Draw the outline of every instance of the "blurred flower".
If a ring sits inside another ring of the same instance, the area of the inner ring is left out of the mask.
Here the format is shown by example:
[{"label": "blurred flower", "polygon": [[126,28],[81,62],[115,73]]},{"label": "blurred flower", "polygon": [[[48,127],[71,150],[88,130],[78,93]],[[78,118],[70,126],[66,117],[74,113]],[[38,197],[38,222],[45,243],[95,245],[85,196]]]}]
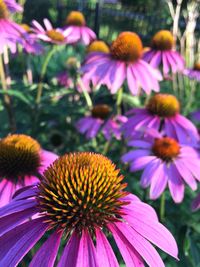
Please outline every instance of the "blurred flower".
[{"label": "blurred flower", "polygon": [[129,138],[135,134],[134,130],[137,130],[142,127],[146,127],[153,128],[159,130],[162,128],[162,130],[166,135],[174,138],[178,140],[182,143],[189,144],[195,144],[199,141],[199,137],[198,132],[194,124],[189,120],[185,117],[180,114],[180,104],[176,97],[172,95],[168,94],[164,94],[158,93],[160,94],[156,94],[150,98],[145,108],[136,108],[132,109],[126,114],[129,118],[126,124],[123,125],[122,130],[127,138]]},{"label": "blurred flower", "polygon": [[66,71],[64,71],[60,73],[57,75],[58,84],[67,88],[69,88],[73,87],[73,82],[72,80],[68,75]]},{"label": "blurred flower", "polygon": [[191,79],[198,80],[196,81],[200,82],[200,62],[198,63],[199,62],[195,63],[193,69],[185,69],[183,72],[183,74],[187,76]]},{"label": "blurred flower", "polygon": [[66,31],[71,33],[69,35],[69,40],[73,43],[81,42],[86,45],[88,45],[92,40],[96,39],[96,35],[90,28],[86,26],[85,18],[83,14],[81,12],[77,11],[74,11],[70,12],[66,19]]},{"label": "blurred flower", "polygon": [[106,139],[108,140],[112,139],[111,138],[113,134],[117,140],[121,138],[121,130],[120,132],[121,125],[127,121],[127,117],[119,115],[113,116],[110,117],[111,110],[109,106],[105,104],[98,104],[93,107],[91,111],[91,115],[85,117],[80,119],[76,124],[76,128],[80,133],[85,134],[87,139],[91,139],[93,138],[101,131]]},{"label": "blurred flower", "polygon": [[17,1],[14,0],[4,0],[4,2],[6,5],[9,11],[9,12],[13,13],[18,12],[23,12],[23,10],[22,6],[15,2]]},{"label": "blurred flower", "polygon": [[184,195],[184,183],[188,184],[192,190],[197,190],[197,184],[196,180],[200,182],[200,171],[199,167],[200,163],[200,157],[196,150],[189,146],[180,143],[171,137],[163,136],[158,132],[155,131],[138,140],[134,139],[129,141],[128,145],[137,148],[130,151],[122,156],[122,161],[131,163],[130,169],[132,172],[144,169],[141,179],[141,186],[146,189],[150,184],[150,199],[157,199],[163,192],[168,184],[171,195],[176,204],[182,202]]},{"label": "blurred flower", "polygon": [[137,34],[130,32],[122,32],[112,44],[110,48],[110,53],[94,52],[89,54],[81,69],[85,77],[85,74],[89,80],[90,78],[94,86],[105,84],[113,94],[117,92],[122,85],[125,79],[127,78],[128,85],[129,89],[133,95],[140,94],[141,88],[148,94],[150,94],[151,90],[159,91],[159,85],[158,80],[161,80],[162,78],[159,72],[151,67],[150,65],[141,59],[143,50],[142,42]]},{"label": "blurred flower", "polygon": [[[66,154],[54,162],[44,173],[44,178],[37,187],[25,188],[17,194],[10,204],[0,209],[1,221],[0,226],[0,266],[9,267],[17,266],[20,261],[47,231],[49,235],[35,254],[29,266],[32,267],[53,266],[56,259],[61,241],[65,245],[58,263],[58,267],[68,266],[73,267],[110,267],[119,267],[119,264],[105,233],[109,233],[113,236],[125,262],[126,266],[144,266],[143,260],[150,266],[165,267],[163,262],[152,243],[173,257],[177,258],[178,249],[175,240],[169,231],[159,222],[154,209],[139,200],[136,196],[124,191],[126,184],[121,183],[124,178],[114,164],[107,158],[101,155],[88,152]],[[35,219],[29,220],[32,215],[37,215]]]},{"label": "blurred flower", "polygon": [[110,53],[110,49],[109,47],[104,41],[100,40],[95,40],[89,44],[87,48],[87,52],[88,54],[94,52]]},{"label": "blurred flower", "polygon": [[174,73],[175,73],[179,71],[183,71],[184,67],[184,60],[180,54],[176,51],[173,50],[174,42],[174,38],[170,31],[166,30],[161,30],[154,35],[152,39],[151,45],[151,49],[148,51],[144,53],[143,59],[150,63],[152,67],[156,68],[160,66],[162,64],[163,68],[163,72],[164,76],[168,76],[167,75],[170,71],[170,70]]},{"label": "blurred flower", "polygon": [[192,210],[195,211],[199,209],[200,209],[200,193],[199,193],[192,203]]},{"label": "blurred flower", "polygon": [[59,28],[54,29],[52,25],[49,20],[45,18],[43,21],[44,23],[45,28],[44,28],[35,20],[32,21],[33,27],[32,29],[39,39],[44,40],[42,41],[49,42],[55,44],[67,44],[71,43],[68,37],[69,33],[69,31],[65,30],[65,31]]},{"label": "blurred flower", "polygon": [[15,135],[10,135],[0,140],[0,206],[7,204],[10,200],[15,191],[20,188],[27,185],[31,185],[38,181],[37,174],[41,174],[45,170],[47,166],[51,164],[57,157],[56,155],[48,151],[42,150],[38,142],[33,139],[29,136],[21,134],[13,134]]},{"label": "blurred flower", "polygon": [[7,3],[10,2],[10,3],[14,1],[8,1],[0,0],[0,53],[3,53],[5,46],[8,46],[12,53],[15,53],[17,49],[16,43],[20,43],[23,42],[22,37],[24,31],[18,24],[14,22],[9,19],[9,4],[7,7]]}]

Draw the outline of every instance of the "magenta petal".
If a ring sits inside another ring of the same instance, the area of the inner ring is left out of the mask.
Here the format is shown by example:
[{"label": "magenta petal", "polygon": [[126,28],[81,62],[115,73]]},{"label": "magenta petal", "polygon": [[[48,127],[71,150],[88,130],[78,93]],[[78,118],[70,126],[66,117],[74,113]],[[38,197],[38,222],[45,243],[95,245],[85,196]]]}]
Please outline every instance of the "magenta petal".
[{"label": "magenta petal", "polygon": [[150,193],[150,197],[151,199],[155,199],[159,197],[162,194],[166,187],[168,179],[168,175],[167,168],[165,165],[166,164],[163,164],[159,165],[156,171],[155,171],[153,176],[151,180]]},{"label": "magenta petal", "polygon": [[111,232],[112,233],[115,240],[124,260],[126,264],[126,267],[144,267],[143,260],[134,248],[129,242],[126,237],[127,236],[124,236],[114,224],[109,224],[108,227]]},{"label": "magenta petal", "polygon": [[111,246],[110,245],[107,239],[103,233],[100,229],[96,229],[96,247],[98,260],[99,266],[106,267],[119,267],[119,265],[116,258]]},{"label": "magenta petal", "polygon": [[41,161],[42,165],[39,170],[40,173],[44,173],[42,172],[59,157],[56,154],[49,151],[43,150],[41,150],[40,157],[41,157]]},{"label": "magenta petal", "polygon": [[62,232],[59,232],[59,234],[56,230],[47,240],[37,252],[30,264],[29,267],[33,267],[37,266],[42,267],[53,267],[57,254],[60,243],[61,238],[62,236]]},{"label": "magenta petal", "polygon": [[0,219],[0,236],[9,231],[24,221],[29,218],[37,212],[35,208],[31,208],[29,209],[5,216],[1,218]]},{"label": "magenta petal", "polygon": [[35,244],[43,235],[47,229],[48,227],[47,225],[43,223],[41,217],[40,219],[36,219],[23,224],[13,229],[2,236],[0,238],[0,266],[9,267],[13,267],[17,265],[20,261]]},{"label": "magenta petal", "polygon": [[10,202],[13,194],[15,190],[15,186],[14,183],[11,182],[5,179],[2,182],[1,180],[0,196],[0,207],[2,207]]},{"label": "magenta petal", "polygon": [[150,243],[149,241],[148,241],[136,231],[128,225],[126,223],[116,222],[115,225],[119,231],[123,234],[136,251],[143,257],[147,264],[151,267],[165,267],[165,266],[161,258],[155,249]]},{"label": "magenta petal", "polygon": [[36,206],[37,204],[36,200],[21,200],[17,201],[13,201],[11,202],[7,205],[1,208],[0,209],[0,216],[2,216],[2,217],[13,213],[25,210]]},{"label": "magenta petal", "polygon": [[[99,267],[100,267],[97,262],[96,251],[92,240],[89,233],[88,234],[87,230],[83,230],[79,246],[77,260],[76,266],[73,267]],[[72,267],[74,266],[70,266]]]},{"label": "magenta petal", "polygon": [[140,183],[143,188],[147,188],[150,184],[152,180],[152,179],[157,171],[161,163],[159,159],[157,159],[154,157],[152,161],[147,164],[143,172],[141,177],[141,181]]},{"label": "magenta petal", "polygon": [[60,260],[58,264],[58,267],[68,266],[72,267],[76,267],[77,266],[76,263],[78,254],[80,239],[79,235],[75,232],[74,232],[68,242],[64,249],[63,253]]},{"label": "magenta petal", "polygon": [[123,217],[133,228],[136,231],[141,235],[153,243],[161,249],[170,255],[176,258],[178,254],[178,250],[176,242],[174,238],[170,232],[163,225],[157,221],[144,219],[143,217],[136,217],[133,212],[133,216],[128,215],[124,215]]}]

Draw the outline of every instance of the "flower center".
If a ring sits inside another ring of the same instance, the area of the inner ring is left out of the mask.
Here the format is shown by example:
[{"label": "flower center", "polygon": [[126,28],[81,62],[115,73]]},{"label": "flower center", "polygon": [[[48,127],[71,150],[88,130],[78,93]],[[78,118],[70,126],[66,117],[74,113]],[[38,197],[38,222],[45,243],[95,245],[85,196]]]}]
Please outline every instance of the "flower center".
[{"label": "flower center", "polygon": [[47,36],[54,41],[59,42],[63,42],[65,38],[63,34],[54,29],[52,29],[47,31],[46,32]]},{"label": "flower center", "polygon": [[32,32],[31,27],[27,24],[24,23],[20,25],[25,31],[29,33]]},{"label": "flower center", "polygon": [[66,24],[69,25],[80,26],[84,26],[86,24],[84,15],[80,12],[76,11],[71,11],[73,12],[70,12],[66,19]]},{"label": "flower center", "polygon": [[197,71],[200,71],[200,62],[197,62],[194,64],[194,68],[193,69]]},{"label": "flower center", "polygon": [[111,47],[111,54],[114,59],[120,60],[128,62],[132,62],[136,61],[142,56],[143,50],[143,46],[141,40],[138,35],[132,32],[122,32],[112,44]]},{"label": "flower center", "polygon": [[0,0],[0,19],[4,19],[8,18],[9,13],[6,5],[4,1],[2,0]]},{"label": "flower center", "polygon": [[120,214],[120,207],[123,205],[120,198],[128,194],[122,191],[126,186],[126,184],[121,184],[123,177],[116,168],[114,164],[107,158],[102,155],[88,152],[81,152],[67,154],[56,160],[44,173],[44,177],[39,186],[38,203],[42,213],[44,211],[45,221],[49,223],[50,228],[57,227],[64,229],[69,233],[73,227],[81,231],[85,227],[90,230],[94,229],[95,226],[104,226],[107,222],[117,220]]},{"label": "flower center", "polygon": [[15,135],[10,135],[0,140],[0,177],[4,177],[8,179],[15,179],[21,177],[32,175],[36,173],[40,165],[40,156],[39,154],[40,150],[40,146],[37,141],[28,136],[21,134],[13,134]]},{"label": "flower center", "polygon": [[109,114],[111,111],[110,107],[108,105],[104,104],[97,104],[99,105],[95,105],[92,109],[91,114],[92,112],[92,117],[95,118],[99,118],[104,120],[104,119],[108,118]]},{"label": "flower center", "polygon": [[173,48],[174,44],[174,38],[171,32],[167,30],[162,30],[158,32],[153,36],[153,37],[151,45],[153,49],[160,50],[171,50]]},{"label": "flower center", "polygon": [[172,138],[166,137],[162,137],[164,138],[156,139],[155,138],[154,146],[153,144],[152,150],[154,154],[155,155],[163,160],[168,162],[171,161],[179,155],[180,151],[180,147],[177,141]]},{"label": "flower center", "polygon": [[109,47],[108,46],[104,41],[96,40],[94,41],[88,46],[87,51],[88,53],[93,52],[98,52],[109,53],[110,51]]},{"label": "flower center", "polygon": [[175,96],[168,94],[157,94],[150,98],[150,99],[146,107],[149,112],[154,115],[156,115],[160,117],[172,117],[176,115],[180,110],[180,106],[179,102]]}]

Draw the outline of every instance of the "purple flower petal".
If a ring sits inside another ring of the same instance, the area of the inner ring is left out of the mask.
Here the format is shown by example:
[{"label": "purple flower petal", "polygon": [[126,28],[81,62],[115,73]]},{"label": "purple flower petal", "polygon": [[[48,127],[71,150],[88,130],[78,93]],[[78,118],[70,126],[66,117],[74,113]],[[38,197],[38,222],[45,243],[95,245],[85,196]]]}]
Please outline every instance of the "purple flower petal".
[{"label": "purple flower petal", "polygon": [[157,171],[161,163],[162,162],[158,159],[154,157],[154,159],[147,165],[142,174],[141,179],[140,185],[144,188],[147,188],[150,184],[152,180],[152,179],[155,175],[155,174]]},{"label": "purple flower petal", "polygon": [[2,236],[0,238],[0,248],[1,246],[0,255],[0,266],[9,267],[16,266],[27,253],[43,235],[47,229],[48,228],[47,224],[43,224],[43,219],[39,218],[41,219],[36,219],[23,224],[17,227],[6,233]]},{"label": "purple flower petal", "polygon": [[111,246],[110,245],[107,239],[103,233],[100,229],[96,229],[96,247],[98,260],[99,266],[106,267],[119,267],[119,265],[116,258]]},{"label": "purple flower petal", "polygon": [[160,164],[152,177],[151,181],[150,192],[150,198],[152,199],[156,199],[162,194],[165,189],[167,184],[168,178],[167,168],[165,164]]},{"label": "purple flower petal", "polygon": [[200,207],[200,192],[197,197],[196,197],[192,203],[192,210],[195,211],[199,209]]},{"label": "purple flower petal", "polygon": [[57,254],[60,243],[61,238],[62,236],[62,232],[59,232],[59,234],[56,230],[46,241],[37,252],[33,258],[29,266],[29,267],[33,267],[37,266],[42,267],[53,267]]},{"label": "purple flower petal", "polygon": [[184,187],[183,178],[182,180],[181,176],[173,164],[172,163],[168,171],[169,172],[169,176],[168,183],[169,189],[172,197],[176,204],[182,202],[184,195],[184,191],[185,185]]},{"label": "purple flower petal", "polygon": [[125,154],[121,157],[122,162],[129,162],[140,157],[147,156],[151,153],[149,150],[143,150],[145,149],[141,150],[139,149],[137,150],[133,150]]},{"label": "purple flower petal", "polygon": [[66,246],[65,247],[60,260],[58,264],[58,267],[68,266],[75,267],[77,266],[76,263],[78,255],[79,246],[80,242],[80,240],[79,233],[78,235],[75,231],[70,238]]},{"label": "purple flower petal", "polygon": [[112,233],[118,247],[126,264],[126,267],[144,267],[143,261],[141,257],[131,244],[129,242],[126,237],[126,235],[125,237],[114,224],[110,224],[109,223],[108,228],[111,232]]},{"label": "purple flower petal", "polygon": [[30,198],[36,196],[37,192],[38,192],[38,188],[33,186],[33,185],[31,186],[27,186],[20,189],[16,191],[14,195],[13,194],[13,198],[16,202],[16,200],[20,200]]}]

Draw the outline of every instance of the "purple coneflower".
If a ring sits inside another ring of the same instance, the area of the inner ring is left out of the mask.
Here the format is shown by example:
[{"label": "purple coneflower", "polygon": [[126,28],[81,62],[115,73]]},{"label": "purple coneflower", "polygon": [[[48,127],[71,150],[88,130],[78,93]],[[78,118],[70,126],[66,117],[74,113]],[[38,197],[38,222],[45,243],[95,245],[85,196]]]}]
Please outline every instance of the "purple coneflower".
[{"label": "purple coneflower", "polygon": [[65,31],[60,28],[54,28],[49,20],[45,18],[43,21],[44,23],[45,28],[44,28],[35,20],[32,21],[33,27],[35,28],[32,28],[33,32],[37,35],[38,38],[46,42],[52,43],[55,44],[64,44],[71,43],[68,37],[70,31],[66,30]]},{"label": "purple coneflower", "polygon": [[195,211],[199,209],[200,209],[200,192],[194,200],[193,199],[192,206],[192,210]]},{"label": "purple coneflower", "polygon": [[163,67],[163,72],[164,76],[167,76],[171,69],[172,73],[174,73],[179,71],[183,71],[184,67],[184,60],[180,54],[177,51],[173,50],[174,44],[174,38],[170,31],[166,30],[161,30],[154,35],[152,39],[151,45],[151,49],[144,53],[143,58],[145,60],[150,63],[153,67],[158,68],[161,64]]},{"label": "purple coneflower", "polygon": [[[47,232],[49,236],[35,254],[29,266],[39,267],[46,266],[53,267],[56,259],[61,241],[65,245],[57,266],[62,267],[66,266],[75,267],[120,267],[112,248],[106,236],[107,232],[112,234],[127,267],[144,266],[143,259],[150,267],[165,267],[163,262],[152,243],[170,255],[177,259],[177,245],[171,233],[159,222],[154,209],[139,200],[136,196],[124,191],[126,184],[122,183],[123,177],[120,172],[110,160],[102,155],[88,152],[65,154],[55,161],[43,174],[43,178],[37,187],[25,188],[20,192],[16,193],[15,197],[10,204],[0,209],[1,220],[0,225],[0,266],[9,267],[15,267],[27,253],[43,236]],[[30,220],[32,215],[36,215],[34,219]]]},{"label": "purple coneflower", "polygon": [[198,63],[195,63],[193,68],[191,69],[185,69],[183,72],[183,74],[187,76],[191,79],[198,80],[196,81],[200,82],[200,63],[196,62]]},{"label": "purple coneflower", "polygon": [[129,89],[133,95],[140,94],[141,88],[148,94],[150,94],[151,90],[159,91],[159,85],[158,81],[162,79],[162,78],[159,72],[151,67],[150,65],[141,59],[143,51],[143,46],[141,41],[138,35],[132,32],[122,32],[112,44],[110,48],[110,53],[99,53],[101,52],[93,53],[87,57],[86,61],[82,66],[81,70],[86,76],[92,80],[94,86],[99,85],[105,85],[108,87],[112,94],[116,93],[122,85],[126,78],[127,78],[128,85]]},{"label": "purple coneflower", "polygon": [[31,185],[38,181],[37,175],[41,174],[57,157],[56,155],[48,151],[42,150],[38,142],[29,136],[21,134],[13,134],[15,135],[10,135],[0,140],[0,207],[8,203],[12,197],[15,191],[21,187]]},{"label": "purple coneflower", "polygon": [[57,78],[58,84],[67,88],[69,88],[73,87],[73,82],[72,80],[69,76],[67,72],[68,71],[62,71],[64,72],[59,73],[56,78]]},{"label": "purple coneflower", "polygon": [[71,12],[70,12],[66,19],[66,28],[67,32],[70,32],[69,36],[69,40],[73,43],[81,42],[82,43],[86,45],[87,45],[96,38],[96,34],[88,27],[87,28],[85,19],[84,15],[81,12],[77,11],[73,11]]},{"label": "purple coneflower", "polygon": [[130,171],[136,171],[144,169],[141,179],[141,186],[146,189],[150,184],[150,199],[157,199],[163,192],[168,184],[172,199],[177,203],[183,202],[185,183],[189,185],[192,190],[197,190],[197,184],[196,180],[200,181],[200,168],[199,170],[200,158],[198,152],[193,148],[180,143],[171,137],[163,136],[158,132],[154,131],[144,137],[138,140],[137,139],[129,141],[128,145],[136,148],[122,156],[122,161],[131,163]]},{"label": "purple coneflower", "polygon": [[87,139],[91,139],[95,137],[101,130],[106,140],[110,140],[113,135],[114,135],[116,139],[120,139],[121,135],[121,125],[127,121],[126,117],[121,115],[111,116],[110,118],[111,112],[111,110],[109,106],[105,104],[98,104],[93,107],[91,111],[91,115],[85,117],[80,119],[76,124],[76,128],[80,133],[85,134]]},{"label": "purple coneflower", "polygon": [[162,130],[167,136],[172,137],[178,140],[182,143],[192,144],[196,144],[199,139],[199,135],[197,130],[193,123],[179,113],[180,111],[180,104],[176,97],[172,95],[168,94],[163,94],[159,93],[151,97],[147,103],[145,108],[135,108],[129,111],[127,115],[129,118],[126,124],[123,125],[122,130],[127,138],[129,138],[134,135],[135,131],[143,127],[154,128],[158,130]]},{"label": "purple coneflower", "polygon": [[9,19],[9,5],[7,6],[8,1],[0,0],[0,53],[3,53],[5,47],[8,46],[12,53],[15,53],[17,48],[16,45],[16,43],[21,43],[23,38],[22,37],[24,33],[24,31],[18,24],[14,22]]}]

